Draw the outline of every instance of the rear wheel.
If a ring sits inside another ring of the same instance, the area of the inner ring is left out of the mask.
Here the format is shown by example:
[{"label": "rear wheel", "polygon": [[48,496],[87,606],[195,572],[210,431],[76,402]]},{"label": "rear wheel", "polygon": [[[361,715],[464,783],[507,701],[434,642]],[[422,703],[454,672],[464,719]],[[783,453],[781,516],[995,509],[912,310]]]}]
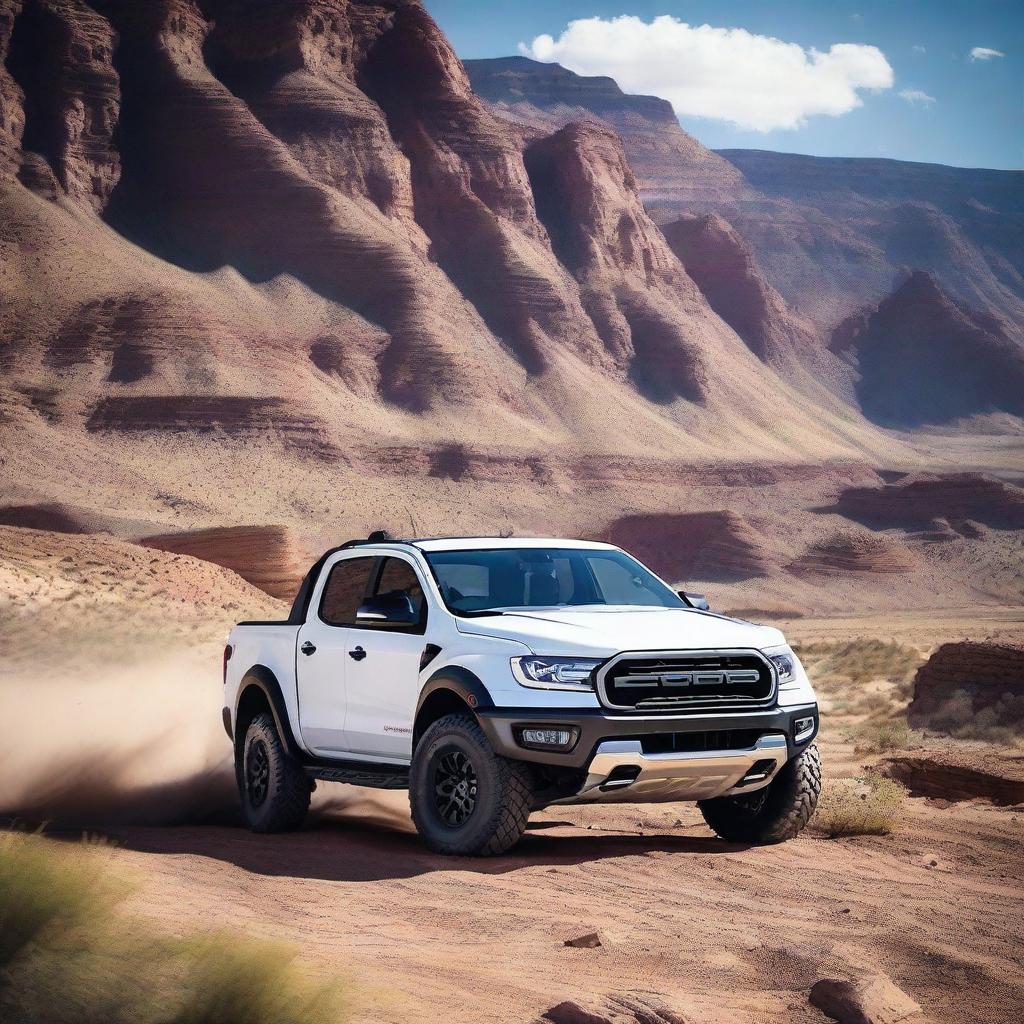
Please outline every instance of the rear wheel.
[{"label": "rear wheel", "polygon": [[815,810],[821,787],[821,770],[820,759],[816,746],[812,745],[788,762],[769,785],[750,794],[700,801],[698,805],[707,823],[721,838],[734,842],[772,844],[793,838],[803,830]]},{"label": "rear wheel", "polygon": [[525,829],[531,806],[532,790],[530,775],[525,765],[496,755],[475,718],[470,713],[456,713],[444,717],[429,727],[416,747],[410,773],[410,804],[414,823],[429,848],[441,853],[461,855],[493,855],[505,852],[519,839]]},{"label": "rear wheel", "polygon": [[244,818],[253,832],[273,832],[297,829],[302,823],[308,810],[311,790],[310,782],[300,766],[286,751],[277,732],[272,715],[266,711],[253,718],[246,731],[238,774],[238,778]]}]

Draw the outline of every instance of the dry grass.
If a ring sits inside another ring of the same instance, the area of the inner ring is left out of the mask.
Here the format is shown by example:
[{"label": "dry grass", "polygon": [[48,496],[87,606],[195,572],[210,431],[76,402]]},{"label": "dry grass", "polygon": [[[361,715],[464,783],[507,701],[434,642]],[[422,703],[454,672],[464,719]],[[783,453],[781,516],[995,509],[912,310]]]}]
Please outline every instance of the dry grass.
[{"label": "dry grass", "polygon": [[119,913],[118,905],[129,889],[104,871],[95,852],[81,846],[54,844],[39,836],[0,835],[0,1018],[7,1024],[187,1024],[313,1024],[344,1021],[347,1016],[339,982],[310,980],[298,967],[293,947],[244,939],[223,932],[175,941],[157,935]]},{"label": "dry grass", "polygon": [[906,789],[896,781],[877,774],[870,774],[858,779],[833,781],[826,787],[812,821],[812,828],[831,838],[860,835],[887,835],[896,829],[907,794]]},{"label": "dry grass", "polygon": [[859,685],[878,680],[887,680],[902,688],[909,687],[913,674],[923,659],[917,650],[897,642],[866,638],[856,638],[846,642],[821,642],[797,646],[797,652],[815,683],[823,682],[828,689],[828,682],[848,681]]},{"label": "dry grass", "polygon": [[919,746],[923,741],[923,734],[910,728],[906,722],[900,719],[874,719],[859,724],[851,731],[855,744],[855,754],[859,756],[866,754],[880,754],[895,750],[904,750]]},{"label": "dry grass", "polygon": [[991,705],[975,712],[971,694],[964,690],[957,690],[927,720],[927,728],[949,735],[956,739],[983,741],[1009,746],[1020,745],[1024,740],[1024,697],[1007,693]]}]

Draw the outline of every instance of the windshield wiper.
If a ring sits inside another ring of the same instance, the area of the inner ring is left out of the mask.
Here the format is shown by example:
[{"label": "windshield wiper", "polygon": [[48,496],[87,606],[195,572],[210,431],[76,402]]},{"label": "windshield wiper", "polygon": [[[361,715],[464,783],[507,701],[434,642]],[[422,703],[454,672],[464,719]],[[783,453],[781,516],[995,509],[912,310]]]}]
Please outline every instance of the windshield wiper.
[{"label": "windshield wiper", "polygon": [[496,615],[503,615],[507,613],[494,609],[478,609],[476,610],[459,610],[455,612],[459,617],[478,617]]}]

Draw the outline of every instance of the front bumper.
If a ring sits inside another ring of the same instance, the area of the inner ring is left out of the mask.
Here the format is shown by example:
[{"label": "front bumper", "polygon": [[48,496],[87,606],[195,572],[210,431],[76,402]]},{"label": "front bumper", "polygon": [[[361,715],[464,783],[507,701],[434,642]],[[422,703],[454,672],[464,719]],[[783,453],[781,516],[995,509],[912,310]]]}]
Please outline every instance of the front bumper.
[{"label": "front bumper", "polygon": [[[754,711],[680,716],[611,714],[602,709],[568,709],[560,710],[480,708],[476,714],[494,750],[504,757],[539,764],[564,775],[578,771],[580,781],[558,799],[572,801],[634,800],[638,802],[705,799],[734,792],[750,792],[768,784],[782,766],[812,743],[818,731],[818,707],[816,703]],[[522,728],[576,729],[578,738],[569,751],[528,749],[520,741]],[[797,721],[813,719],[809,733],[805,728],[798,736]],[[723,741],[741,732],[745,735],[742,743]]]},{"label": "front bumper", "polygon": [[787,737],[780,733],[766,733],[750,748],[735,750],[645,754],[638,740],[611,740],[601,743],[590,763],[585,781],[577,792],[555,802],[568,803],[593,802],[665,802],[702,800],[730,794],[753,792],[767,785],[788,759]]}]

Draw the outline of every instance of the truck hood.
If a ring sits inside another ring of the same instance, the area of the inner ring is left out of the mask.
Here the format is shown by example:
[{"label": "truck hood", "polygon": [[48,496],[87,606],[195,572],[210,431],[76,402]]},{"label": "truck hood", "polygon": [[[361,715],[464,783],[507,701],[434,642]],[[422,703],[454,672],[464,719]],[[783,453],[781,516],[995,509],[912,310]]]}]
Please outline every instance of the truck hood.
[{"label": "truck hood", "polygon": [[623,651],[716,648],[750,648],[763,649],[785,644],[784,635],[777,629],[692,609],[636,608],[609,607],[580,609],[564,608],[516,612],[458,620],[460,632],[517,641],[525,645],[538,655],[558,655],[608,657]]}]

